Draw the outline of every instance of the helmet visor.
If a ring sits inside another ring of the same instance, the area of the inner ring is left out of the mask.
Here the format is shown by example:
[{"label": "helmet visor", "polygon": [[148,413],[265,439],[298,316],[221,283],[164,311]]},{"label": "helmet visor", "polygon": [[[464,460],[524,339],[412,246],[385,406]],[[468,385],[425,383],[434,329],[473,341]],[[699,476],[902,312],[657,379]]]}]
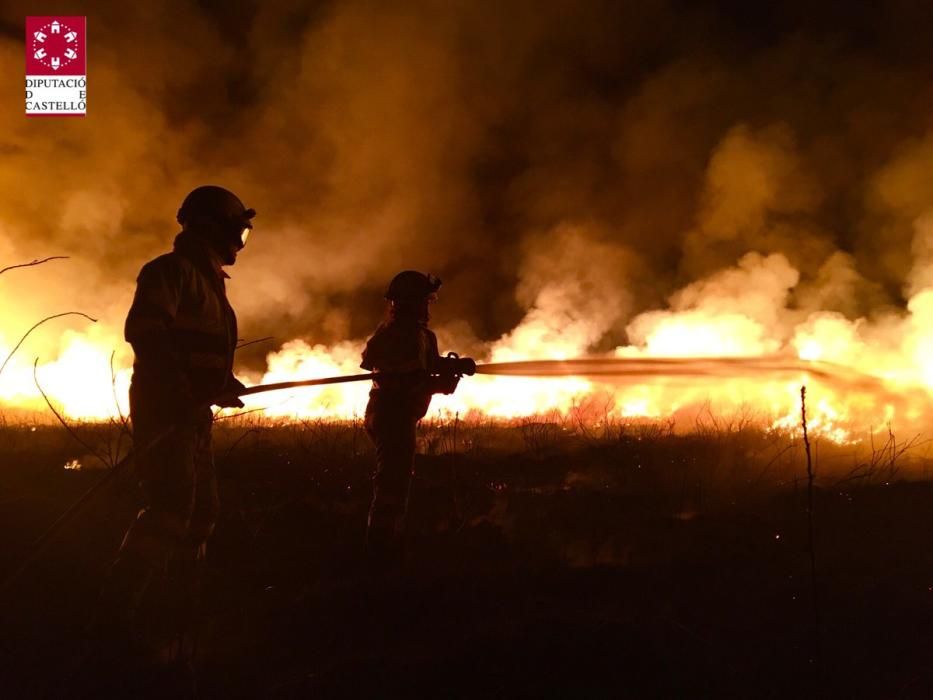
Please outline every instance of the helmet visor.
[{"label": "helmet visor", "polygon": [[227,220],[224,227],[226,240],[232,243],[239,249],[244,249],[253,227],[249,220],[241,217],[236,217]]},{"label": "helmet visor", "polygon": [[246,209],[241,215],[234,217],[232,224],[233,238],[240,249],[244,248],[253,228],[251,220],[256,214],[255,209]]}]

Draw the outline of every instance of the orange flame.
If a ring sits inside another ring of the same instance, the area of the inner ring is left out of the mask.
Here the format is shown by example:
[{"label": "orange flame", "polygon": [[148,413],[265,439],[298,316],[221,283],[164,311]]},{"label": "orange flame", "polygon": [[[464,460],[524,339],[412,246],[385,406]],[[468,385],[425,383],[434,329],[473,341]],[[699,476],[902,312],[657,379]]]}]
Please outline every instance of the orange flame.
[{"label": "orange flame", "polygon": [[[858,431],[894,421],[919,426],[930,414],[930,391],[933,387],[933,288],[920,290],[910,299],[906,312],[880,321],[850,320],[837,313],[818,312],[789,320],[784,295],[797,282],[797,274],[780,255],[744,257],[737,267],[688,287],[672,297],[671,308],[640,314],[627,325],[631,344],[617,347],[609,355],[621,358],[671,358],[762,357],[778,353],[803,360],[829,361],[878,380],[875,387],[832,384],[803,372],[796,376],[766,372],[758,376],[671,378],[653,376],[634,382],[579,377],[541,378],[477,376],[465,379],[454,396],[437,396],[431,408],[435,414],[480,414],[495,418],[511,418],[555,411],[566,414],[596,396],[605,416],[659,418],[670,416],[690,422],[702,409],[725,413],[751,410],[765,426],[794,430],[799,423],[799,391],[801,384],[811,385],[810,429],[840,442],[851,441]],[[36,376],[50,398],[70,418],[95,420],[126,413],[131,354],[112,329],[96,327],[85,332],[70,330],[61,335],[56,359],[39,363]],[[585,357],[606,331],[603,321],[592,323],[562,311],[558,286],[549,288],[520,325],[487,348],[483,361],[498,362]],[[248,397],[246,405],[273,417],[351,418],[364,412],[368,385],[360,383],[279,392]],[[293,340],[269,355],[261,383],[358,373],[363,340],[342,342],[330,347]],[[0,377],[0,401],[7,406],[40,410],[44,405],[34,381],[32,364],[25,353],[14,358]],[[10,351],[12,335],[1,335],[0,359]],[[755,284],[763,275],[762,292],[747,294],[745,284]],[[118,348],[113,376],[110,367],[111,348]]]}]

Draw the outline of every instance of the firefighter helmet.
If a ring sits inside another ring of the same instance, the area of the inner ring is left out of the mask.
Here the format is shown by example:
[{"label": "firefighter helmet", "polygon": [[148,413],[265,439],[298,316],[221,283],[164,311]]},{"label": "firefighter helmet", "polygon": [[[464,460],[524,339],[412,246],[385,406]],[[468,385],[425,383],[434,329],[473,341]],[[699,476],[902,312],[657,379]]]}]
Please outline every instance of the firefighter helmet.
[{"label": "firefighter helmet", "polygon": [[177,222],[184,226],[198,219],[205,219],[222,225],[225,229],[230,231],[230,237],[237,240],[241,247],[245,245],[249,232],[252,228],[251,220],[256,214],[256,210],[246,208],[240,199],[231,191],[215,185],[206,185],[194,189],[186,196],[177,213]]},{"label": "firefighter helmet", "polygon": [[411,270],[407,270],[397,274],[390,283],[384,295],[387,300],[394,301],[414,301],[429,298],[437,292],[441,285],[441,280],[433,275]]}]

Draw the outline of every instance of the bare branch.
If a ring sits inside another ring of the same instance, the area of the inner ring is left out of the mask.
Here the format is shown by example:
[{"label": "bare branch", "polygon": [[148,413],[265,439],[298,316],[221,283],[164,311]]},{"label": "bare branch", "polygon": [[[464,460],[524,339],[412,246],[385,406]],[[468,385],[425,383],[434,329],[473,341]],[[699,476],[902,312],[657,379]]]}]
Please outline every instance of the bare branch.
[{"label": "bare branch", "polygon": [[245,341],[241,339],[235,349],[238,350],[251,345],[274,340],[274,337],[270,336],[249,341]]},{"label": "bare branch", "polygon": [[119,417],[119,421],[125,431],[130,434],[128,423],[128,418],[123,414],[117,393],[116,384],[116,371],[114,366],[115,350],[111,352],[110,361],[110,366],[112,390],[112,394],[116,410]]},{"label": "bare branch", "polygon": [[75,315],[81,316],[96,324],[97,320],[81,312],[74,311],[70,311],[46,317],[35,324],[23,335],[7,356],[0,367],[0,374],[1,374],[14,354],[21,346],[32,332],[40,326],[48,321],[66,316]]},{"label": "bare branch", "polygon": [[87,450],[91,454],[97,458],[105,467],[111,468],[114,466],[96,450],[78,436],[72,428],[67,423],[62,416],[54,407],[47,395],[44,391],[39,382],[37,374],[38,356],[34,361],[34,370],[33,372],[35,384],[50,410],[70,435]]},{"label": "bare branch", "polygon": [[[113,459],[114,463],[119,459],[122,449],[122,444],[124,436],[128,437],[132,445],[133,436],[128,417],[123,414],[117,393],[116,382],[117,378],[116,371],[114,366],[115,350],[111,352],[110,361],[110,365],[112,392],[114,402],[119,419],[116,423],[118,427],[116,443],[116,455]],[[112,418],[110,422],[114,422]]]},{"label": "bare branch", "polygon": [[0,269],[0,275],[8,271],[21,268],[36,266],[51,261],[56,260],[69,259],[70,256],[52,256],[42,259],[35,259],[28,263],[24,263],[10,266]]},{"label": "bare branch", "polygon": [[807,537],[810,566],[811,600],[812,605],[813,627],[812,649],[813,657],[812,661],[820,668],[821,658],[821,619],[818,592],[817,569],[814,530],[814,496],[813,491],[814,475],[808,431],[806,408],[806,385],[800,389],[801,403],[801,423],[806,457],[807,475]]}]

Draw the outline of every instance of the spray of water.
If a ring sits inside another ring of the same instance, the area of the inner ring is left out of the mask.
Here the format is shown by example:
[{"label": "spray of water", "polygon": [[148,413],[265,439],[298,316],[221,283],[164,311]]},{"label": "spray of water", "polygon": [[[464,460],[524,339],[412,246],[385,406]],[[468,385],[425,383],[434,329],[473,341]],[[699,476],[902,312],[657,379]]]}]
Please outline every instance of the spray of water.
[{"label": "spray of water", "polygon": [[549,377],[575,377],[595,379],[605,383],[633,381],[649,378],[720,378],[724,379],[807,375],[826,382],[869,390],[884,390],[882,380],[833,363],[805,361],[783,356],[758,356],[760,357],[679,358],[582,358],[562,360],[543,360],[485,364],[477,366],[477,373],[498,376]]}]

